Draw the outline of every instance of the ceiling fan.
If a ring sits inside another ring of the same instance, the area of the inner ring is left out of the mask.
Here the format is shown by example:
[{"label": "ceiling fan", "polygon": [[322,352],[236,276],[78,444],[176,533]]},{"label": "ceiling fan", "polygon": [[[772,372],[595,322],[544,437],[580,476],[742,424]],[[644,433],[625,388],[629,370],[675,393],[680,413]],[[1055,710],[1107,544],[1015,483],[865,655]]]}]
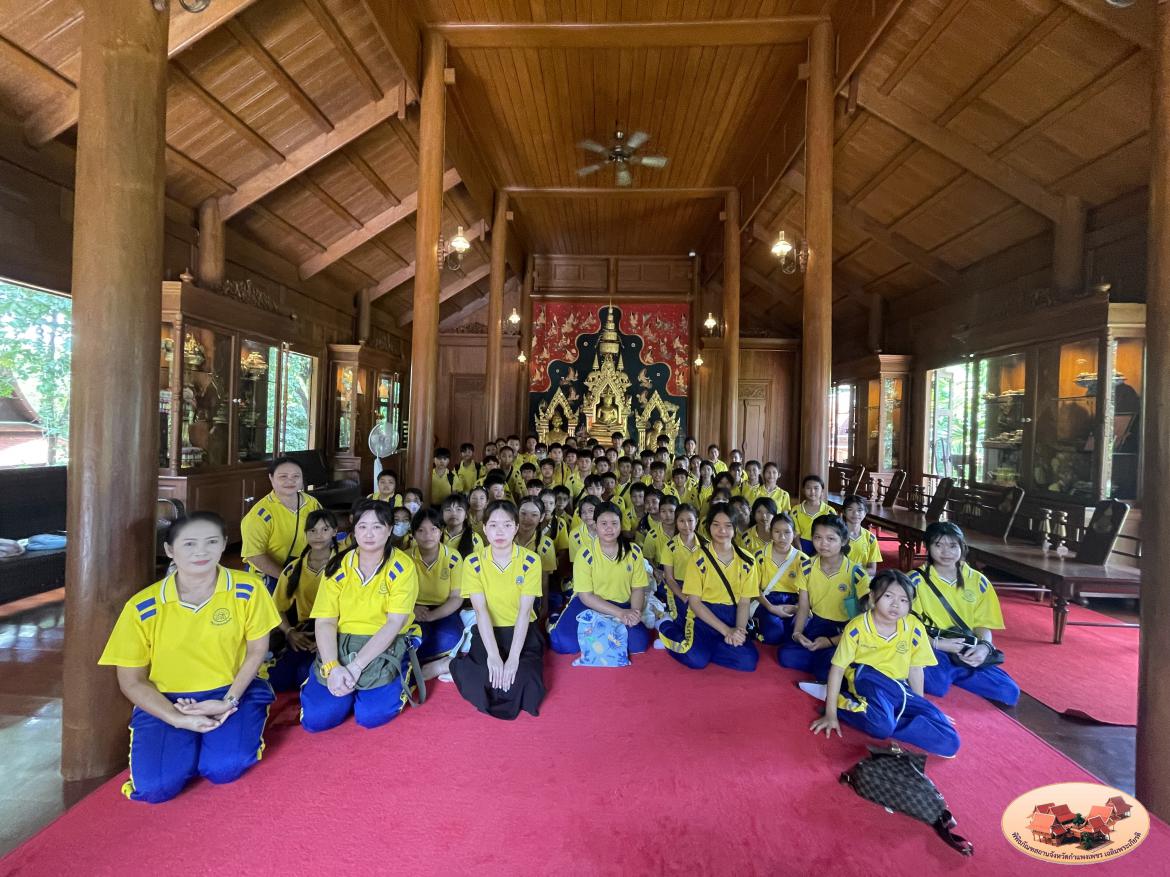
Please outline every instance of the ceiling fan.
[{"label": "ceiling fan", "polygon": [[634,165],[656,168],[665,167],[668,161],[667,156],[655,155],[637,155],[637,151],[650,139],[650,135],[642,131],[636,131],[627,138],[623,130],[616,130],[613,136],[612,143],[608,148],[590,139],[582,140],[577,144],[579,148],[605,157],[603,161],[582,167],[577,170],[577,175],[583,177],[594,173],[612,163],[616,172],[616,184],[621,187],[631,186],[633,182],[630,167]]}]

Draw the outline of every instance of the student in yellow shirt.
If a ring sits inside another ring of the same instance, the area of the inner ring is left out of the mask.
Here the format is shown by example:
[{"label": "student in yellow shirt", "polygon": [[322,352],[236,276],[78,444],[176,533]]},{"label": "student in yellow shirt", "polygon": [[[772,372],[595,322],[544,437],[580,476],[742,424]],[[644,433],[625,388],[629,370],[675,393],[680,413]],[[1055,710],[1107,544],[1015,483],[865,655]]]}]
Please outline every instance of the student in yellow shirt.
[{"label": "student in yellow shirt", "polygon": [[[944,696],[953,684],[990,700],[1013,706],[1018,702],[1020,691],[1018,684],[1000,666],[983,664],[993,645],[993,631],[1005,628],[1002,613],[995,589],[984,575],[965,563],[966,545],[962,530],[953,522],[935,522],[927,526],[924,537],[929,561],[909,575],[918,590],[913,605],[914,613],[926,624],[938,662],[925,670],[925,691],[934,696]],[[942,631],[957,632],[958,627],[947,605],[959,616],[978,643],[937,635]]]},{"label": "student in yellow shirt", "polygon": [[760,497],[753,501],[750,514],[753,525],[744,533],[741,541],[744,547],[754,555],[770,546],[773,540],[771,529],[771,523],[777,513],[776,506],[770,498]]},{"label": "student in yellow shirt", "polygon": [[424,680],[443,676],[448,671],[449,653],[462,639],[464,626],[459,613],[462,604],[461,583],[463,564],[462,556],[443,542],[443,520],[440,512],[432,508],[425,508],[416,513],[411,523],[412,545],[408,552],[418,577],[418,595],[413,612],[420,629],[421,641],[417,650]]},{"label": "student in yellow shirt", "polygon": [[716,474],[727,471],[727,466],[725,462],[720,459],[720,450],[719,446],[715,444],[708,445],[708,452],[707,461],[711,463],[713,469]]},{"label": "student in yellow shirt", "polygon": [[667,542],[665,550],[661,559],[663,580],[666,590],[664,601],[672,618],[685,618],[687,599],[682,590],[685,573],[691,561],[700,548],[701,540],[697,533],[698,523],[698,512],[691,504],[682,504],[675,509],[675,536]]},{"label": "student in yellow shirt", "polygon": [[468,495],[468,512],[467,521],[475,533],[483,537],[483,514],[488,503],[488,496],[485,486],[476,486]]},{"label": "student in yellow shirt", "polygon": [[439,507],[442,503],[455,489],[456,475],[449,468],[451,457],[450,452],[447,448],[440,447],[435,450],[433,457],[433,468],[431,476],[431,486],[430,501],[433,506]]},{"label": "student in yellow shirt", "polygon": [[714,482],[715,470],[710,461],[703,460],[699,466],[699,479],[697,485],[692,489],[691,504],[695,506],[698,512],[700,521],[704,521],[714,489]]},{"label": "student in yellow shirt", "polygon": [[763,466],[762,482],[756,496],[766,496],[774,501],[778,512],[788,511],[791,507],[791,499],[788,493],[778,485],[780,470],[776,463],[769,461]]},{"label": "student in yellow shirt", "polygon": [[596,537],[595,512],[601,504],[600,498],[593,496],[587,496],[578,504],[579,524],[569,532],[569,563],[575,563],[576,558],[582,549],[587,546]]},{"label": "student in yellow shirt", "polygon": [[812,543],[812,525],[820,517],[826,515],[836,515],[835,511],[825,500],[825,483],[819,475],[809,474],[802,479],[801,486],[802,501],[791,509],[791,515],[794,521],[800,542],[799,547],[807,554],[812,554],[814,550]]},{"label": "student in yellow shirt", "polygon": [[234,781],[259,760],[264,750],[263,731],[274,695],[268,683],[256,677],[269,649],[269,633],[280,620],[273,601],[258,575],[226,569],[218,564],[227,545],[224,521],[211,512],[195,512],[172,523],[164,538],[164,548],[176,567],[173,573],[135,594],[123,607],[98,664],[116,667],[119,688],[134,707],[131,718],[130,779],[121,787],[125,797],[157,804],[175,797],[191,779],[201,776],[217,784]]},{"label": "student in yellow shirt", "polygon": [[303,492],[304,483],[301,465],[288,457],[278,457],[268,464],[268,476],[273,489],[247,512],[240,524],[242,540],[241,555],[249,571],[262,576],[270,595],[285,566],[302,552],[306,544],[303,528],[306,515],[320,507],[318,501]]},{"label": "student in yellow shirt", "polygon": [[[660,499],[655,523],[657,527],[648,531],[642,547],[644,557],[655,567],[657,581],[662,582],[662,564],[669,542],[676,534],[675,516],[680,504],[673,495],[665,495]],[[665,595],[660,596],[663,600]]]},{"label": "student in yellow shirt", "polygon": [[708,514],[706,523],[712,542],[701,546],[685,572],[683,590],[689,602],[685,619],[675,620],[665,616],[659,623],[659,638],[673,658],[689,668],[700,669],[711,663],[741,671],[754,671],[758,660],[757,648],[747,635],[751,601],[759,596],[759,574],[753,558],[734,545],[734,525],[724,505],[715,505]]},{"label": "student in yellow shirt", "polygon": [[689,472],[686,468],[680,465],[673,469],[671,476],[671,490],[665,491],[673,494],[680,504],[691,500],[692,488]]},{"label": "student in yellow shirt", "polygon": [[[954,757],[961,743],[954,726],[935,704],[924,697],[924,669],[937,664],[923,624],[909,613],[917,591],[906,575],[899,570],[884,570],[873,580],[867,600],[869,610],[847,623],[834,655],[823,697],[826,705],[823,717],[814,721],[810,727],[814,733],[839,734],[842,721],[879,740],[895,740],[943,757]],[[819,686],[802,682],[801,688],[822,697]]]},{"label": "student in yellow shirt", "polygon": [[460,460],[456,472],[456,479],[453,485],[454,490],[465,495],[469,494],[479,481],[482,467],[474,460],[475,450],[474,444],[465,442],[459,446]]},{"label": "student in yellow shirt", "polygon": [[464,558],[468,557],[473,552],[483,547],[483,541],[469,523],[469,504],[467,498],[458,493],[453,493],[444,502],[441,509],[444,527],[443,543]]},{"label": "student in yellow shirt", "polygon": [[304,530],[308,544],[302,554],[288,565],[280,575],[273,597],[280,615],[279,628],[284,637],[273,637],[275,661],[268,671],[268,681],[277,692],[298,689],[306,680],[316,653],[313,622],[311,612],[325,567],[337,552],[336,538],[338,530],[337,517],[330,511],[320,509],[308,514]]},{"label": "student in yellow shirt", "polygon": [[534,466],[538,465],[540,458],[537,453],[538,444],[536,435],[528,434],[524,440],[524,449],[519,454],[517,458],[519,462],[530,462]]},{"label": "student in yellow shirt", "polygon": [[634,539],[640,522],[645,512],[645,499],[647,486],[638,480],[629,485],[623,502],[618,504],[623,514],[623,532],[628,539]]},{"label": "student in yellow shirt", "polygon": [[848,532],[840,518],[831,514],[817,517],[811,526],[816,555],[802,570],[803,576],[799,584],[797,608],[790,641],[782,645],[778,652],[779,663],[783,666],[811,673],[818,682],[826,679],[833,653],[845,625],[858,610],[858,602],[868,591],[869,578],[860,567],[848,562]]},{"label": "student in yellow shirt", "polygon": [[318,659],[301,691],[301,725],[311,733],[338,727],[352,711],[358,725],[369,729],[386,724],[400,713],[410,698],[410,688],[423,683],[416,676],[417,659],[412,659],[419,642],[419,629],[415,623],[413,611],[420,587],[415,566],[405,552],[394,547],[391,541],[392,512],[387,504],[369,500],[357,506],[353,528],[355,547],[334,558],[327,567],[311,614],[316,621]]},{"label": "student in yellow shirt", "polygon": [[550,648],[565,655],[580,652],[578,637],[578,615],[587,609],[610,616],[628,627],[627,649],[630,654],[644,652],[650,644],[650,633],[641,621],[648,580],[641,549],[621,535],[621,513],[613,503],[600,503],[595,514],[597,536],[576,555],[573,571],[574,596],[549,631]]},{"label": "student in yellow shirt", "polygon": [[634,535],[634,541],[641,547],[651,532],[660,530],[660,525],[658,519],[662,494],[653,487],[647,487],[643,507],[644,511]]},{"label": "student in yellow shirt", "polygon": [[863,528],[862,524],[868,512],[868,502],[864,497],[853,495],[844,497],[841,508],[841,516],[847,527],[849,539],[849,561],[862,567],[871,578],[876,574],[878,565],[883,559],[876,535],[868,529]]},{"label": "student in yellow shirt", "polygon": [[465,562],[463,589],[470,598],[477,617],[469,651],[451,660],[450,672],[462,696],[482,712],[500,719],[515,719],[522,709],[536,717],[545,694],[543,675],[543,641],[535,625],[534,603],[541,595],[541,565],[537,556],[513,543],[518,527],[518,512],[513,503],[491,502],[485,513],[485,530],[488,546],[472,554]]},{"label": "student in yellow shirt", "polygon": [[553,540],[544,534],[542,523],[543,507],[538,498],[529,496],[522,499],[518,506],[518,527],[515,542],[518,546],[538,556],[541,562],[541,575],[542,599],[538,608],[538,617],[547,621],[549,598],[549,585],[550,577],[557,569],[556,549]]},{"label": "student in yellow shirt", "polygon": [[784,511],[772,517],[769,530],[771,541],[757,552],[756,559],[760,570],[761,598],[754,612],[759,640],[769,645],[781,645],[791,637],[794,616],[796,612],[801,580],[810,558],[794,546],[795,530],[791,517]]},{"label": "student in yellow shirt", "polygon": [[394,470],[386,469],[380,472],[377,479],[377,491],[368,495],[368,499],[384,501],[392,507],[401,507],[403,503],[403,495],[397,492],[397,475]]}]

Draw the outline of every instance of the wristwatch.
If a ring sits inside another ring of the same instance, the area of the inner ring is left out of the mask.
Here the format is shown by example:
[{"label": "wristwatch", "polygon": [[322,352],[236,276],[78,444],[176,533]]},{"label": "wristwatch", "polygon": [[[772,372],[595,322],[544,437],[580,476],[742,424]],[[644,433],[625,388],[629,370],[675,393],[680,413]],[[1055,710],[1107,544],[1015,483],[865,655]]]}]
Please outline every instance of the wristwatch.
[{"label": "wristwatch", "polygon": [[233,708],[238,707],[239,703],[239,698],[229,693],[224,696],[223,700],[229,707]]}]

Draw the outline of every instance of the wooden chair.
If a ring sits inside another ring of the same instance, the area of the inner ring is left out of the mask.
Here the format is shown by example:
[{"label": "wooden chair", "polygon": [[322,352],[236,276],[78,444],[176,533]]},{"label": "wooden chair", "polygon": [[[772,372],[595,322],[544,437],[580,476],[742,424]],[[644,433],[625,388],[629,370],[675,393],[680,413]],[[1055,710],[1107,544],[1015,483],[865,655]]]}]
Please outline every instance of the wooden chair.
[{"label": "wooden chair", "polygon": [[946,503],[948,519],[967,529],[997,538],[1006,542],[1016,516],[1024,497],[1024,490],[1017,486],[1007,487],[974,487],[952,488]]},{"label": "wooden chair", "polygon": [[894,508],[905,485],[908,476],[906,471],[900,469],[894,471],[884,489],[884,494],[881,499],[881,506],[884,508]]}]

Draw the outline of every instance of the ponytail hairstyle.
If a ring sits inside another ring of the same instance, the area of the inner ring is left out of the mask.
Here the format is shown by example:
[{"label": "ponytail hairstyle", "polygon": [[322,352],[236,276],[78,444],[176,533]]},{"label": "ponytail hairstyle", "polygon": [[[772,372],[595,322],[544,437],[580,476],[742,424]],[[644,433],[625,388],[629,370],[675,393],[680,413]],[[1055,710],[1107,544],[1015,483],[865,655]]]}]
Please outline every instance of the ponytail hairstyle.
[{"label": "ponytail hairstyle", "polygon": [[962,567],[966,559],[968,548],[963,531],[958,525],[950,521],[935,521],[928,525],[924,533],[923,541],[926,547],[927,555],[923,568],[933,566],[930,556],[930,548],[943,538],[951,538],[958,543],[960,550],[960,555],[957,565],[959,574],[958,583],[960,587],[964,587],[964,577],[962,573]]},{"label": "ponytail hairstyle", "polygon": [[[299,556],[293,561],[291,570],[287,579],[286,591],[290,600],[298,590],[303,569],[311,550],[310,546],[306,545]],[[336,532],[340,526],[337,517],[332,511],[324,509],[316,509],[307,516],[303,530],[307,533],[323,522]],[[331,559],[337,552],[337,545],[335,539],[331,546]]]},{"label": "ponytail hairstyle", "polygon": [[613,514],[618,518],[619,528],[617,540],[618,548],[617,560],[622,560],[631,550],[631,540],[624,536],[621,529],[622,519],[622,513],[619,507],[615,503],[606,501],[598,504],[595,513],[595,526],[597,518],[604,514]]},{"label": "ponytail hairstyle", "polygon": [[[705,528],[710,535],[711,529],[711,525],[716,515],[721,514],[727,516],[732,525],[734,531],[734,519],[729,504],[725,503],[713,503],[708,510],[704,523]],[[734,551],[742,560],[754,562],[754,557],[739,546],[736,541],[736,536],[734,532],[730,543]]]},{"label": "ponytail hairstyle", "polygon": [[441,510],[445,512],[448,508],[457,507],[462,509],[465,515],[464,525],[456,549],[460,556],[466,558],[475,550],[474,543],[474,532],[471,525],[469,499],[463,494],[455,491],[445,499],[441,506]]},{"label": "ponytail hairstyle", "polygon": [[[354,530],[363,515],[368,512],[374,514],[377,521],[385,526],[389,531],[393,531],[394,515],[393,508],[385,501],[364,499],[357,501],[354,505],[352,513],[352,525]],[[334,555],[325,569],[324,575],[333,576],[341,569],[345,556],[357,550],[356,539],[355,544],[344,552]],[[383,551],[383,557],[375,573],[380,572],[395,550],[392,540],[389,533]]]}]

